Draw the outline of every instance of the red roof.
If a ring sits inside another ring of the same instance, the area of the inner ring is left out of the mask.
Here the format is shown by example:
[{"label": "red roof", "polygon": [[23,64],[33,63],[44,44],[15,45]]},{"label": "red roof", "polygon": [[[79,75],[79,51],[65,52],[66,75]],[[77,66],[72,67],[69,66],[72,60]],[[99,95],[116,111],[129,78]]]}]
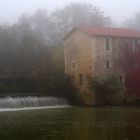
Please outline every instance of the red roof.
[{"label": "red roof", "polygon": [[67,38],[72,32],[76,30],[76,29],[88,34],[94,36],[106,36],[117,37],[132,38],[140,38],[140,32],[133,29],[119,28],[112,28],[108,27],[110,28],[104,27],[77,27],[79,28],[75,28],[64,38]]}]

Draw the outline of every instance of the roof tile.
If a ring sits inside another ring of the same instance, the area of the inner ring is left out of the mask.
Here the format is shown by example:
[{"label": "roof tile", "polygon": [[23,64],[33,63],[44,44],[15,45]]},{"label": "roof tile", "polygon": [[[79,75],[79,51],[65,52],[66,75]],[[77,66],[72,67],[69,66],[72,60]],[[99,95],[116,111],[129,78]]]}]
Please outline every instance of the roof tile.
[{"label": "roof tile", "polygon": [[137,31],[133,29],[118,28],[114,28],[100,27],[79,27],[78,29],[82,31],[91,35],[101,36],[105,36],[118,37],[133,38],[140,38],[140,32]]}]

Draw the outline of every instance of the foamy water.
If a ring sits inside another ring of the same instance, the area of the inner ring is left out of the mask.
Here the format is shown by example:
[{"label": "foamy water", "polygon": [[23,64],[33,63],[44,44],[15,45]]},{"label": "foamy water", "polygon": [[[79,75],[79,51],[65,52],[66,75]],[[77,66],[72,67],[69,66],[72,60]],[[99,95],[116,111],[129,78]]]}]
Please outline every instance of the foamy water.
[{"label": "foamy water", "polygon": [[30,97],[13,97],[15,98],[10,97],[0,98],[0,111],[13,111],[26,110],[39,109],[56,108],[68,107],[69,106],[67,100],[65,98],[49,97],[32,97],[28,96]]}]

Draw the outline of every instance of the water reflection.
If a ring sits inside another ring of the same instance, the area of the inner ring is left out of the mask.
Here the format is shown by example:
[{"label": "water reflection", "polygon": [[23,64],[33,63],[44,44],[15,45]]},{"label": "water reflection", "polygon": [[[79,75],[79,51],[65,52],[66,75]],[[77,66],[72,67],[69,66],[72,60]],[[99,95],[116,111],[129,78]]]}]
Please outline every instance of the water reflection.
[{"label": "water reflection", "polygon": [[105,140],[140,140],[140,112],[139,108],[76,108],[71,108],[59,109],[37,110],[28,111],[8,112],[0,112],[0,139],[5,140],[49,140]]},{"label": "water reflection", "polygon": [[90,139],[94,140],[115,140],[124,139],[126,138],[125,131],[125,124],[126,126],[125,118],[125,114],[124,112],[120,112],[110,109],[97,109],[93,110],[89,109],[86,109],[86,111],[83,111],[83,109],[78,110],[80,111],[73,111],[71,114],[71,125],[67,132],[71,132],[72,135],[65,135],[65,139],[69,139],[71,140],[73,139],[78,140],[78,139],[82,140],[86,140]]}]

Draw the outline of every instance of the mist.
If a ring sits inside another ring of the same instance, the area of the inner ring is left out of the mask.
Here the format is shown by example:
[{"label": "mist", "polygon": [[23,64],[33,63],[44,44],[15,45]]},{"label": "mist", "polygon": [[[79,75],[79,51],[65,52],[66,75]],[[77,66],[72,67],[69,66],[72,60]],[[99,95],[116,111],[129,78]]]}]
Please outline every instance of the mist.
[{"label": "mist", "polygon": [[105,1],[103,0],[58,0],[50,0],[52,1],[46,0],[39,0],[41,1],[35,0],[26,0],[22,1],[16,0],[5,0],[0,2],[0,23],[15,23],[20,15],[24,13],[28,14],[32,14],[38,9],[45,9],[49,11],[50,12],[54,11],[57,8],[61,8],[71,3],[72,2],[82,2],[80,3],[86,2],[93,5],[94,6],[100,7],[104,12],[106,16],[111,16],[111,17],[116,24],[120,24],[124,22],[126,20],[133,17],[139,10],[140,1],[136,0],[113,0],[114,1],[110,0]]},{"label": "mist", "polygon": [[[72,28],[80,26],[109,27],[118,27],[132,28],[140,31],[139,22],[140,24],[140,15],[139,11],[135,13],[138,9],[139,2],[127,0],[122,1],[118,0],[115,2],[109,1],[105,2],[102,0],[91,1],[89,0],[85,1],[81,0],[73,1],[75,0],[64,0],[58,1],[54,0],[50,1],[42,0],[41,1],[35,0],[25,1],[13,0],[6,0],[1,2],[0,9],[0,20],[1,24],[0,29],[0,75],[6,79],[8,79],[4,81],[4,86],[0,87],[0,89],[4,92],[13,90],[22,92],[25,91],[62,91],[59,93],[64,94],[65,87],[61,85],[65,83],[64,64],[64,45],[63,38],[69,33]],[[13,77],[9,81],[9,77]],[[52,85],[58,85],[55,87]]]},{"label": "mist", "polygon": [[0,140],[81,140],[140,140],[140,47],[140,0],[1,0],[0,5]]}]

